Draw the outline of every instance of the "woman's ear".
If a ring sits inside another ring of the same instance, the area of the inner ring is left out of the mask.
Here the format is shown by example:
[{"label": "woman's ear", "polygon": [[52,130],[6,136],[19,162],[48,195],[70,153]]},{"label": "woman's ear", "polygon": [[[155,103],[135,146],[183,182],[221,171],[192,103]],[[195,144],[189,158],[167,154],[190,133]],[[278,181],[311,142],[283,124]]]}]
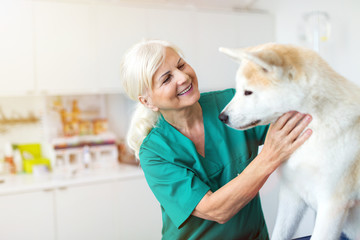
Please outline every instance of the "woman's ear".
[{"label": "woman's ear", "polygon": [[147,95],[145,96],[139,96],[138,98],[141,103],[146,107],[150,109],[155,112],[157,112],[159,110],[158,107],[154,106],[152,103],[151,98]]}]

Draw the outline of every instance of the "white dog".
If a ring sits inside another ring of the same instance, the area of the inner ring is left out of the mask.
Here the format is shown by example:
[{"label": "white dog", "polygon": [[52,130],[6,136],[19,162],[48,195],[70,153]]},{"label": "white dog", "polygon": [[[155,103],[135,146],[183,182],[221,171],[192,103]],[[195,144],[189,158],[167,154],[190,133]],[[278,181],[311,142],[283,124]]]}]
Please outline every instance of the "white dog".
[{"label": "white dog", "polygon": [[241,64],[236,76],[236,94],[223,111],[228,118],[227,124],[231,127],[238,129],[245,129],[258,125],[264,125],[273,122],[284,113],[293,110],[304,113],[309,113],[313,119],[309,126],[313,131],[312,136],[298,149],[294,152],[290,159],[280,166],[281,182],[279,209],[272,239],[277,240],[284,240],[291,239],[307,206],[318,212],[311,240],[339,240],[342,231],[351,239],[360,239],[360,88],[338,74],[319,56],[314,52],[308,49],[293,46],[276,44],[265,44],[259,46],[242,49],[232,49],[220,48],[220,51],[230,56]]}]

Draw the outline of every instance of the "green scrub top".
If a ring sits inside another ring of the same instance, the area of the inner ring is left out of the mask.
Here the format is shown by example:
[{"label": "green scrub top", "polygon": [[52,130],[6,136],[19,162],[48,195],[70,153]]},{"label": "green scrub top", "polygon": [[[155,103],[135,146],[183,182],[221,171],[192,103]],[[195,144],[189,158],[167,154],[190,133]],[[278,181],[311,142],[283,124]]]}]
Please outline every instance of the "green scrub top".
[{"label": "green scrub top", "polygon": [[220,224],[216,222],[199,218],[191,214],[199,202],[210,189],[213,193],[230,181],[243,171],[246,167],[256,156],[258,152],[258,146],[263,144],[269,126],[260,126],[243,131],[233,129],[222,123],[217,117],[234,95],[234,88],[221,91],[202,93],[199,102],[202,107],[205,137],[205,157],[200,156],[197,151],[192,141],[183,135],[171,125],[161,116],[156,125],[144,140],[140,148],[140,162],[148,184],[161,206],[163,223],[162,234],[163,239],[229,239],[264,240],[269,239],[267,229],[262,211],[259,194],[225,224]]}]

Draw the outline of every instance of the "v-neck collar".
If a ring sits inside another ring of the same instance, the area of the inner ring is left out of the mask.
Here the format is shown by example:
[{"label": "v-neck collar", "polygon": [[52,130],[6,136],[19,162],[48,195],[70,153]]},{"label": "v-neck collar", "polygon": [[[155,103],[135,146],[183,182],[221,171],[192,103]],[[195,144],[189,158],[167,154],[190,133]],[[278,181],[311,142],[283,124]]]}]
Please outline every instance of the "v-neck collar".
[{"label": "v-neck collar", "polygon": [[207,139],[206,129],[207,129],[205,125],[206,125],[205,121],[204,120],[204,109],[202,104],[200,100],[199,103],[202,110],[203,129],[204,135],[204,155],[206,156],[201,155],[197,150],[195,145],[194,142],[183,134],[177,129],[168,122],[165,119],[161,113],[160,116],[160,121],[162,121],[166,123],[166,125],[178,133],[186,139],[191,142],[196,151],[196,152],[199,157],[199,158],[203,159],[207,156],[206,151],[207,142],[206,137]]}]

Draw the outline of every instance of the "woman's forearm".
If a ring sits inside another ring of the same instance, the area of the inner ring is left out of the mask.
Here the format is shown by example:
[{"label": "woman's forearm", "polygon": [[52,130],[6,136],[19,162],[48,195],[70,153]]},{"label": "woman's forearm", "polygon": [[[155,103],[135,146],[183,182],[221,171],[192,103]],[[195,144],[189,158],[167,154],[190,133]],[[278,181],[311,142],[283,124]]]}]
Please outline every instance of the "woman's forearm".
[{"label": "woman's forearm", "polygon": [[263,154],[259,154],[248,166],[242,173],[225,185],[213,193],[210,190],[199,203],[193,212],[192,215],[205,219],[215,221],[222,224],[226,222],[231,218],[248,203],[255,197],[268,178],[277,166],[272,166],[271,162],[264,158]]}]

